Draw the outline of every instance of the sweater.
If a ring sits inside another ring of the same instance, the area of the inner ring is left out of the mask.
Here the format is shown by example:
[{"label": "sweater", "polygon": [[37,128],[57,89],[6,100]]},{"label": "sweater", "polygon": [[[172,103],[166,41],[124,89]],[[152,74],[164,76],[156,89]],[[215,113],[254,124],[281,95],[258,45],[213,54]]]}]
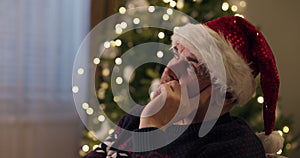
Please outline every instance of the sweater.
[{"label": "sweater", "polygon": [[[152,157],[159,158],[233,158],[265,158],[265,152],[262,143],[242,118],[231,116],[230,113],[226,113],[218,118],[217,122],[207,135],[199,138],[198,134],[202,123],[197,123],[189,125],[173,125],[164,131],[152,127],[139,129],[139,117],[127,114],[121,118],[116,129],[98,148],[87,154],[84,158],[96,158],[115,157],[119,158],[128,157],[148,158]],[[143,151],[144,147],[149,147],[153,147],[153,150],[147,151]],[[144,135],[143,133],[156,131],[154,134]],[[181,133],[179,138],[177,133]],[[126,130],[135,132],[125,132],[128,131]]]}]

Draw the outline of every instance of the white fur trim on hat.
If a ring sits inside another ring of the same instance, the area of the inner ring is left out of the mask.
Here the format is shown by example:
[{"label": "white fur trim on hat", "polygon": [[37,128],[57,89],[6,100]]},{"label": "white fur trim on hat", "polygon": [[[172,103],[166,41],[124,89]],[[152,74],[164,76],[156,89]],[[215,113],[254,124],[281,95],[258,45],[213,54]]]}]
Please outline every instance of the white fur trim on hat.
[{"label": "white fur trim on hat", "polygon": [[280,132],[274,131],[269,135],[265,135],[265,133],[264,132],[256,133],[256,134],[261,141],[264,147],[266,153],[268,154],[272,154],[277,152],[281,149],[283,148],[284,138],[278,133]]}]

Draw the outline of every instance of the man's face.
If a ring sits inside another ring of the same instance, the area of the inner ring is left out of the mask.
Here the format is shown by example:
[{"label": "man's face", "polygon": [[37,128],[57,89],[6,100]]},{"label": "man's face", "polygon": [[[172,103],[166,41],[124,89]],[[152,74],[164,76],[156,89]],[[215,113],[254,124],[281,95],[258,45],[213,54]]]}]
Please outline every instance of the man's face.
[{"label": "man's face", "polygon": [[174,50],[175,57],[174,58],[170,60],[161,77],[161,84],[164,84],[169,82],[173,80],[179,81],[185,78],[191,78],[193,74],[191,74],[186,70],[191,69],[193,69],[192,73],[194,73],[197,77],[199,88],[195,88],[195,83],[192,81],[187,81],[191,83],[187,83],[188,93],[189,97],[193,97],[197,95],[203,90],[207,88],[211,83],[209,73],[205,65],[202,60],[198,59],[191,51],[180,44],[178,44]]}]

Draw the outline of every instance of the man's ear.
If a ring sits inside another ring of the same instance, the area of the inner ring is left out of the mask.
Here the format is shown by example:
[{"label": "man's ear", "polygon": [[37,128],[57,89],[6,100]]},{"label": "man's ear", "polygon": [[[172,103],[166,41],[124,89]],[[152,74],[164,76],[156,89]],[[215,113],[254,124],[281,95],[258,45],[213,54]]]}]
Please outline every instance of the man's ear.
[{"label": "man's ear", "polygon": [[231,92],[226,92],[226,94],[224,104],[224,108],[228,107],[230,108],[234,107],[233,106],[237,101],[236,96],[235,98]]}]

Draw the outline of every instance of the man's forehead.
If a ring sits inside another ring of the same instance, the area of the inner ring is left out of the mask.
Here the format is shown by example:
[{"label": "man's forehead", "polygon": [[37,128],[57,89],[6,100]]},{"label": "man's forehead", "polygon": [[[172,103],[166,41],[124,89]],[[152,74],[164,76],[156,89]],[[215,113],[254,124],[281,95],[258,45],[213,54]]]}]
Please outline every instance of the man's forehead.
[{"label": "man's forehead", "polygon": [[183,54],[186,55],[187,55],[192,58],[198,60],[196,61],[202,62],[202,60],[198,57],[196,56],[194,52],[192,52],[186,47],[179,43],[176,45],[176,46],[179,52],[183,52],[183,51],[188,54]]}]

